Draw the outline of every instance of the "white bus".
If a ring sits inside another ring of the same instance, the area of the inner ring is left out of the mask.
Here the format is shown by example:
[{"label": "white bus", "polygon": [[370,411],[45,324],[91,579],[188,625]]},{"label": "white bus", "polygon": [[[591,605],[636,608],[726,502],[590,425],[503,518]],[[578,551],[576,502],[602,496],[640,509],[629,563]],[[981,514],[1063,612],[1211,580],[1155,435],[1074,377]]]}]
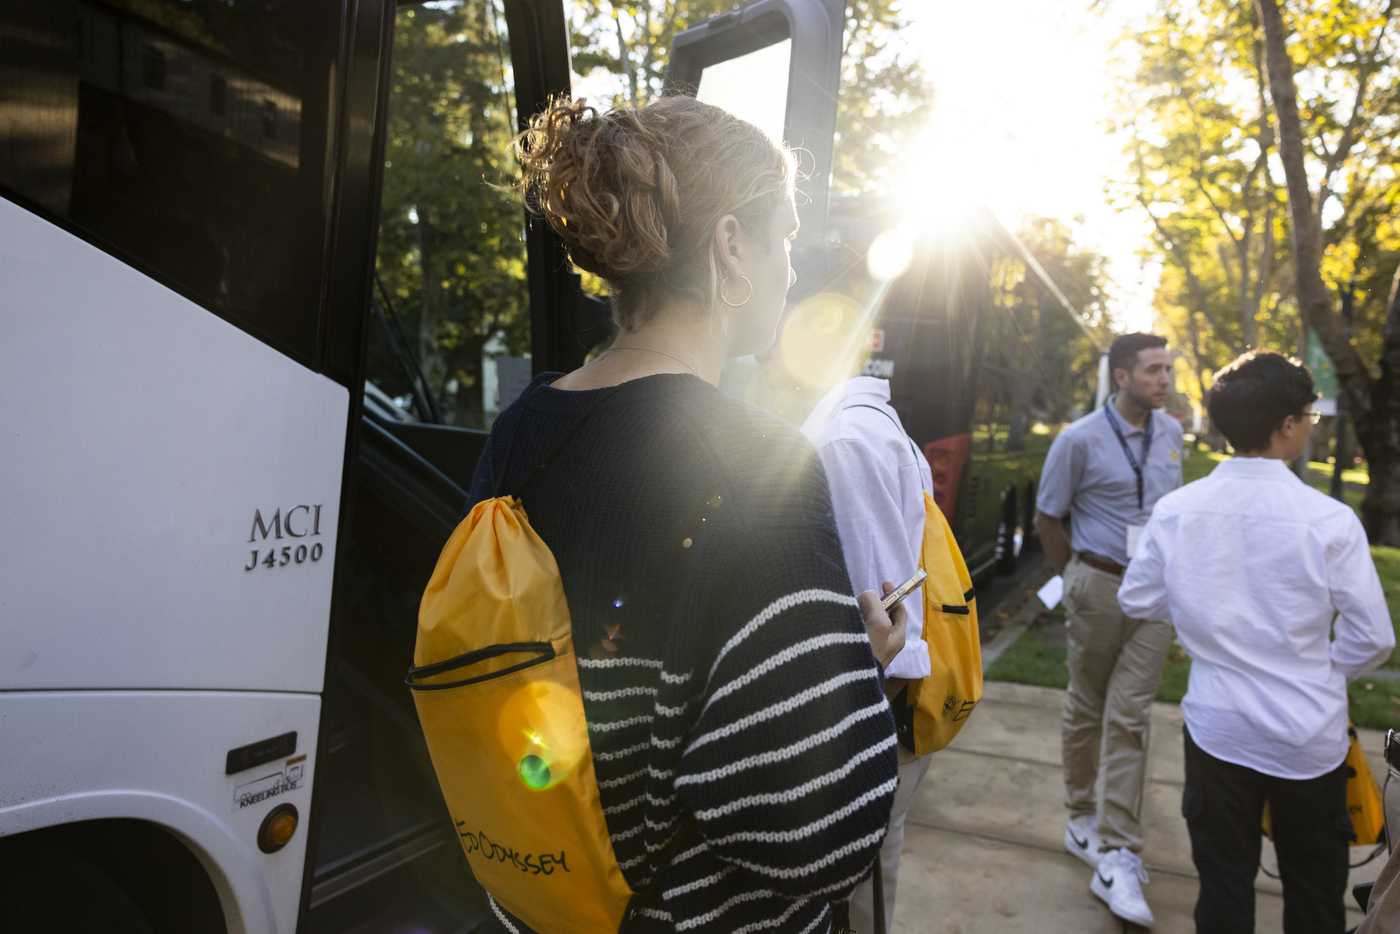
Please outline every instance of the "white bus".
[{"label": "white bus", "polygon": [[[396,10],[393,0],[8,0],[0,5],[0,928],[18,934],[98,929],[115,932],[470,931],[484,907],[442,803],[403,678],[411,660],[418,595],[459,513],[484,432],[409,418],[368,380],[366,359],[377,332],[371,298]],[[786,113],[784,134],[816,155],[803,234],[820,239],[841,41],[841,0],[763,0],[689,31],[675,45],[675,81],[723,103],[724,87],[745,88],[744,68],[766,68],[767,112]],[[510,65],[497,70],[520,120],[570,83],[563,0],[466,0],[491,17]],[[532,360],[537,370],[576,367],[595,324],[555,237],[521,218],[527,248]],[[773,74],[775,47],[789,71]]]}]

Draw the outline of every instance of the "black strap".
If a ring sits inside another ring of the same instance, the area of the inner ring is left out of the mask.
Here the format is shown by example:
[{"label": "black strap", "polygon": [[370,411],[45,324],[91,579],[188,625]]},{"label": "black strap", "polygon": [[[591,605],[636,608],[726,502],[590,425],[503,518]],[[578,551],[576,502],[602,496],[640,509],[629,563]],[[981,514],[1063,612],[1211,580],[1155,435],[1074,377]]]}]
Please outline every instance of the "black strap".
[{"label": "black strap", "polygon": [[[866,408],[874,410],[885,416],[898,428],[902,431],[897,421],[884,410],[876,406],[864,404],[857,404],[844,407],[841,411],[852,408]],[[968,606],[941,605],[942,612],[946,614],[963,615],[970,615],[970,610]],[[975,588],[964,593],[964,600],[970,603],[975,595]],[[917,449],[906,433],[906,437],[915,451],[917,460]]]},{"label": "black strap", "polygon": [[[872,893],[874,934],[886,934],[882,868],[878,855],[874,863],[872,878]],[[832,934],[865,934],[865,932],[858,932],[851,926],[849,901],[831,903],[833,917]]]},{"label": "black strap", "polygon": [[[556,656],[551,642],[523,642],[495,645],[465,653],[442,661],[409,669],[405,682],[413,691],[424,691],[450,689],[497,678],[552,660]],[[533,656],[524,661],[490,673],[448,683],[428,684],[417,683],[420,679],[471,666],[483,661],[508,654],[529,654]]]},{"label": "black strap", "polygon": [[1137,494],[1139,510],[1144,509],[1144,468],[1147,463],[1153,436],[1153,413],[1149,410],[1142,446],[1142,465],[1135,458],[1111,410],[1115,399],[1110,399],[1104,406],[1105,415],[1122,448],[1129,463],[1136,476]]},{"label": "black strap", "polygon": [[916,463],[918,459],[918,453],[917,448],[912,440],[895,419],[886,411],[880,407],[871,405],[859,403],[844,407],[838,411],[844,411],[853,408],[867,408],[877,411],[891,421],[900,432],[905,435],[911,446],[911,448],[915,453]]},{"label": "black strap", "polygon": [[886,934],[885,925],[885,910],[882,865],[878,855],[875,860],[872,880],[873,910],[873,916],[874,934]]},{"label": "black strap", "polygon": [[619,929],[619,934],[628,934],[635,925],[635,920],[640,914],[640,909],[659,893],[662,877],[682,851],[696,842],[700,836],[696,825],[686,813],[682,818],[682,826],[674,836],[666,843],[658,854],[657,869],[642,892],[636,894],[630,899]]},{"label": "black strap", "polygon": [[[541,474],[548,465],[566,446],[600,406],[623,387],[625,383],[607,389],[578,417],[548,451],[541,460],[510,495],[518,499],[527,487]],[[525,416],[523,408],[507,446],[506,455],[499,472],[495,474],[494,491],[499,496],[499,486],[509,470],[509,463],[515,440],[520,432],[520,421]]]}]

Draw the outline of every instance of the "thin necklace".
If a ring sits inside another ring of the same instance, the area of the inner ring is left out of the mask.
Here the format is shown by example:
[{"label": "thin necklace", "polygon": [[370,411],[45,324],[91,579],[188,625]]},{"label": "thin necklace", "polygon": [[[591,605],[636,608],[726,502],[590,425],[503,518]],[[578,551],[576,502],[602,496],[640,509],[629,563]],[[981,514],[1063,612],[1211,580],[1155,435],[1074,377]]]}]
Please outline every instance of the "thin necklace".
[{"label": "thin necklace", "polygon": [[630,346],[623,347],[611,347],[606,353],[610,353],[615,350],[626,350],[639,351],[659,354],[667,357],[679,363],[691,372],[698,377],[698,372],[690,365],[683,360],[668,353],[661,351],[649,348]]}]

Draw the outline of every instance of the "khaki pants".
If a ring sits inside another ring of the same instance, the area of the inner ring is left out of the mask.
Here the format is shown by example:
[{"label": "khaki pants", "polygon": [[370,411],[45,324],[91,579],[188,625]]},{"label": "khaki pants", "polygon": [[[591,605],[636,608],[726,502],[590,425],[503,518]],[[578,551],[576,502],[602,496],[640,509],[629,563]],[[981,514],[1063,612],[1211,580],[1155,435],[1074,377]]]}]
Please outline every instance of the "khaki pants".
[{"label": "khaki pants", "polygon": [[[1102,850],[1124,848],[1137,853],[1142,847],[1142,827],[1139,819],[1150,708],[1156,694],[1172,638],[1171,624],[1160,620],[1132,620],[1122,612],[1116,595],[1122,578],[1091,567],[1074,556],[1064,572],[1064,597],[1068,620],[1068,664],[1070,681],[1062,712],[1062,747],[1067,806],[1074,816],[1096,814]],[[1096,801],[1096,785],[1102,768],[1104,789],[1102,801]]]},{"label": "khaki pants", "polygon": [[[932,754],[917,757],[900,744],[899,749],[898,781],[888,829],[879,854],[882,876],[885,913],[885,931],[891,933],[895,901],[899,861],[902,849],[905,819],[915,793],[929,768]],[[850,923],[858,934],[874,934],[873,883],[870,878],[857,887],[850,900]]]}]

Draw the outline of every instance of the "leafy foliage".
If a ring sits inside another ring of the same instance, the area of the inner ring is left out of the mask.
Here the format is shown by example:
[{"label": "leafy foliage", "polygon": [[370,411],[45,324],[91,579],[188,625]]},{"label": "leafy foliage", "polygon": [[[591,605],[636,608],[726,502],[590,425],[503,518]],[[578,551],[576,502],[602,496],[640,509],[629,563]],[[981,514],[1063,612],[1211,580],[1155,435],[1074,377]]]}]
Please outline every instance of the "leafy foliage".
[{"label": "leafy foliage", "polygon": [[892,170],[898,161],[909,156],[929,118],[933,100],[932,86],[917,59],[906,56],[896,37],[907,25],[896,0],[853,0],[848,5],[833,162],[833,191],[852,193],[885,192],[891,188]]},{"label": "leafy foliage", "polygon": [[[481,387],[483,350],[519,354],[528,349],[529,328],[522,204],[511,186],[519,171],[508,149],[516,125],[508,56],[500,30],[500,12],[491,0],[466,0],[450,7],[406,7],[397,14],[377,270],[449,423],[480,426],[485,420]],[[390,396],[407,392],[407,380],[377,334],[372,336],[370,375]]]},{"label": "leafy foliage", "polygon": [[1189,4],[1162,0],[1145,30],[1124,38],[1139,61],[1135,72],[1119,86],[1116,127],[1127,134],[1131,171],[1114,187],[1122,205],[1145,208],[1154,224],[1152,253],[1163,259],[1164,271],[1155,302],[1161,327],[1190,357],[1196,380],[1189,392],[1198,402],[1213,372],[1248,347],[1265,346],[1294,351],[1299,337],[1288,277],[1287,210],[1276,167],[1270,165],[1275,135],[1266,97],[1262,45],[1251,4],[1220,0]]},{"label": "leafy foliage", "polygon": [[[1093,407],[1099,351],[1020,257],[1002,254],[992,263],[992,301],[998,312],[988,317],[984,344],[1001,359],[993,361],[1010,376],[1007,389],[1011,447],[1019,449],[1018,435],[1026,429],[1025,414],[1034,411],[1049,424],[1064,422]],[[1104,338],[1109,326],[1106,258],[1075,244],[1072,229],[1057,219],[1031,216],[1024,219],[1016,235],[1070,302]]]},{"label": "leafy foliage", "polygon": [[[890,185],[890,169],[926,123],[932,100],[932,88],[917,59],[910,56],[897,35],[906,25],[896,0],[853,0],[848,5],[834,156],[833,191],[852,193],[881,192]],[[574,69],[585,77],[600,71],[617,76],[619,88],[611,104],[638,106],[661,94],[671,41],[678,32],[739,6],[720,0],[643,0],[627,3],[604,0],[579,0],[574,9],[572,41]]]},{"label": "leafy foliage", "polygon": [[[508,151],[516,117],[501,12],[496,0],[461,0],[455,3],[400,8],[397,13],[380,238],[376,269],[449,424],[484,425],[490,414],[483,405],[483,354],[522,354],[529,349],[529,325],[522,209],[511,187],[519,171]],[[859,0],[851,6],[837,145],[838,186],[858,190],[880,185],[899,147],[924,122],[931,93],[919,66],[898,55],[896,34],[903,24],[894,0]],[[574,68],[584,76],[600,70],[617,76],[620,88],[613,104],[643,104],[661,92],[671,39],[684,28],[731,9],[723,0],[643,0],[631,4],[584,0],[573,5],[572,39]],[[393,397],[408,395],[410,379],[376,324],[371,332],[370,380]]]},{"label": "leafy foliage", "polygon": [[[1120,207],[1145,207],[1155,223],[1150,256],[1163,260],[1164,271],[1155,302],[1161,329],[1190,354],[1197,379],[1190,393],[1199,398],[1213,371],[1250,346],[1260,346],[1296,354],[1303,334],[1295,297],[1287,197],[1277,151],[1277,128],[1265,69],[1264,38],[1253,0],[1160,0],[1144,28],[1124,36],[1123,46],[1137,66],[1118,89],[1115,129],[1127,135],[1131,169],[1113,185]],[[1317,193],[1313,209],[1323,220],[1324,280],[1337,289],[1354,278],[1359,289],[1354,343],[1368,360],[1377,359],[1390,277],[1400,256],[1400,235],[1391,219],[1397,189],[1393,154],[1400,122],[1397,47],[1385,31],[1390,0],[1307,0],[1289,5],[1290,53],[1295,63],[1304,135],[1309,144],[1310,174]]]}]

